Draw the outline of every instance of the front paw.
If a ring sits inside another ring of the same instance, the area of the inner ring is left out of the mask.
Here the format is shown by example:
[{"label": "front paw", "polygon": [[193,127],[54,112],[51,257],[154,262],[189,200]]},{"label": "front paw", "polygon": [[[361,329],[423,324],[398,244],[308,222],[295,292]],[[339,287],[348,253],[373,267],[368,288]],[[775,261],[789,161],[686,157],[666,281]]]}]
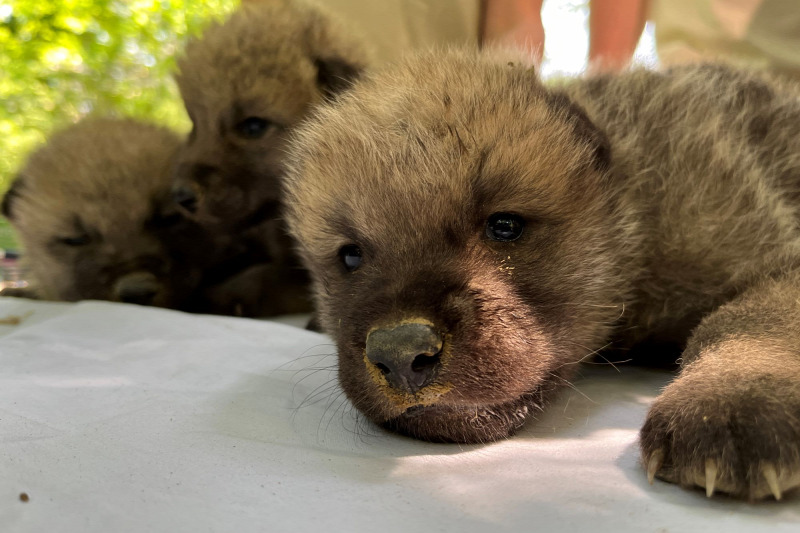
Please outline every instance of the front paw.
[{"label": "front paw", "polygon": [[643,462],[651,483],[654,477],[684,486],[704,488],[709,497],[717,491],[752,500],[770,497],[780,500],[785,492],[800,486],[800,383],[791,372],[757,373],[759,371],[739,372],[734,368],[708,372],[687,372],[667,388],[650,409],[640,435]]}]

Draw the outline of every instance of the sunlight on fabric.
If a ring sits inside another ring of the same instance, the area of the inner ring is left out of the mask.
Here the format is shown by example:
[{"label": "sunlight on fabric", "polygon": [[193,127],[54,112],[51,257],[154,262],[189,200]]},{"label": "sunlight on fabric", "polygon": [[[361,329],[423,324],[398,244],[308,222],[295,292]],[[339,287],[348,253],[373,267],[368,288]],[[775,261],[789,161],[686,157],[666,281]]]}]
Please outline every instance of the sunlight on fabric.
[{"label": "sunlight on fabric", "polygon": [[134,384],[132,380],[121,377],[76,378],[52,377],[43,376],[35,379],[34,384],[41,387],[73,389],[80,388],[110,388],[121,387]]},{"label": "sunlight on fabric", "polygon": [[[643,475],[631,485],[628,472],[635,469],[636,453],[619,454],[618,447],[633,451],[636,438],[636,430],[607,429],[596,432],[591,438],[513,439],[509,441],[450,455],[435,455],[399,458],[391,476],[404,483],[413,482],[423,485],[420,489],[447,506],[458,506],[460,510],[475,519],[502,526],[520,509],[535,504],[540,513],[547,514],[548,509],[566,505],[578,512],[595,514],[600,518],[613,511],[610,503],[622,496],[621,488],[625,487],[624,498],[633,501],[646,496],[646,482]],[[592,486],[595,500],[587,499],[574,490],[575,486]],[[617,462],[622,468],[610,470],[605,465]],[[612,441],[618,446],[608,446]]]}]

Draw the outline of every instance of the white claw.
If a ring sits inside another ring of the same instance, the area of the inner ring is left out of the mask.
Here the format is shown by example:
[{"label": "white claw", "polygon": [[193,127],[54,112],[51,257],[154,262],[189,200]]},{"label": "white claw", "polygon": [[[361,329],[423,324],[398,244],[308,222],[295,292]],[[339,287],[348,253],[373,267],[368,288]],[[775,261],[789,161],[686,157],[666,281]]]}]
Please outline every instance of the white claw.
[{"label": "white claw", "polygon": [[765,479],[772,493],[776,500],[781,500],[782,494],[775,467],[772,463],[764,463],[761,467],[761,473]]},{"label": "white claw", "polygon": [[664,449],[658,449],[649,457],[647,468],[647,472],[648,482],[652,485],[654,481],[655,475],[660,468],[663,462],[664,456]]},{"label": "white claw", "polygon": [[705,462],[705,482],[706,494],[708,498],[712,497],[714,493],[715,484],[717,479],[717,475],[718,471],[717,466],[714,460],[708,457]]}]

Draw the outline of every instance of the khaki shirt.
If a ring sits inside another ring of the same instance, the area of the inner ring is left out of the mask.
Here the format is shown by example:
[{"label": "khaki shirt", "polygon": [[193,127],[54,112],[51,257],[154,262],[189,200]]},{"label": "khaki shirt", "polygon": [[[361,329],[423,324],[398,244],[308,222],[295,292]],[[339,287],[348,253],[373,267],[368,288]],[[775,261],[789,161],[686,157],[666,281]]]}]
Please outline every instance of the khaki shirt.
[{"label": "khaki shirt", "polygon": [[651,17],[655,24],[657,50],[661,64],[665,66],[701,60],[723,59],[734,63],[772,69],[777,72],[800,78],[800,0],[652,0]]},{"label": "khaki shirt", "polygon": [[315,0],[349,24],[365,38],[372,49],[375,59],[380,63],[392,61],[412,50],[429,48],[434,46],[465,45],[477,46],[479,41],[480,0]]}]

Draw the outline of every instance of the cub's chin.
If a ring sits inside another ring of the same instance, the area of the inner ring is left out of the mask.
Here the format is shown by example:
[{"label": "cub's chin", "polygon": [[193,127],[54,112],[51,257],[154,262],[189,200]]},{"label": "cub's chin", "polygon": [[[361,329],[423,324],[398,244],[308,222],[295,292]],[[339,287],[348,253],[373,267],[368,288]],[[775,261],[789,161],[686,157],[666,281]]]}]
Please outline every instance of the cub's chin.
[{"label": "cub's chin", "polygon": [[[502,401],[475,401],[471,403],[467,393],[463,395],[455,389],[442,396],[440,400],[433,403],[415,405],[405,408],[402,413],[383,416],[366,405],[357,405],[360,410],[368,415],[377,424],[387,430],[410,437],[431,442],[473,444],[481,444],[507,438],[513,435],[526,423],[537,416],[561,389],[566,377],[559,371],[554,371],[546,378],[539,381],[535,388],[517,397]],[[361,397],[360,401],[354,398],[357,404],[362,403],[365,398]]]},{"label": "cub's chin", "polygon": [[410,408],[400,415],[381,424],[385,429],[415,438],[432,442],[449,443],[481,444],[509,437],[522,427],[526,421],[542,409],[541,394],[534,393],[506,403],[490,406],[419,406]]}]

